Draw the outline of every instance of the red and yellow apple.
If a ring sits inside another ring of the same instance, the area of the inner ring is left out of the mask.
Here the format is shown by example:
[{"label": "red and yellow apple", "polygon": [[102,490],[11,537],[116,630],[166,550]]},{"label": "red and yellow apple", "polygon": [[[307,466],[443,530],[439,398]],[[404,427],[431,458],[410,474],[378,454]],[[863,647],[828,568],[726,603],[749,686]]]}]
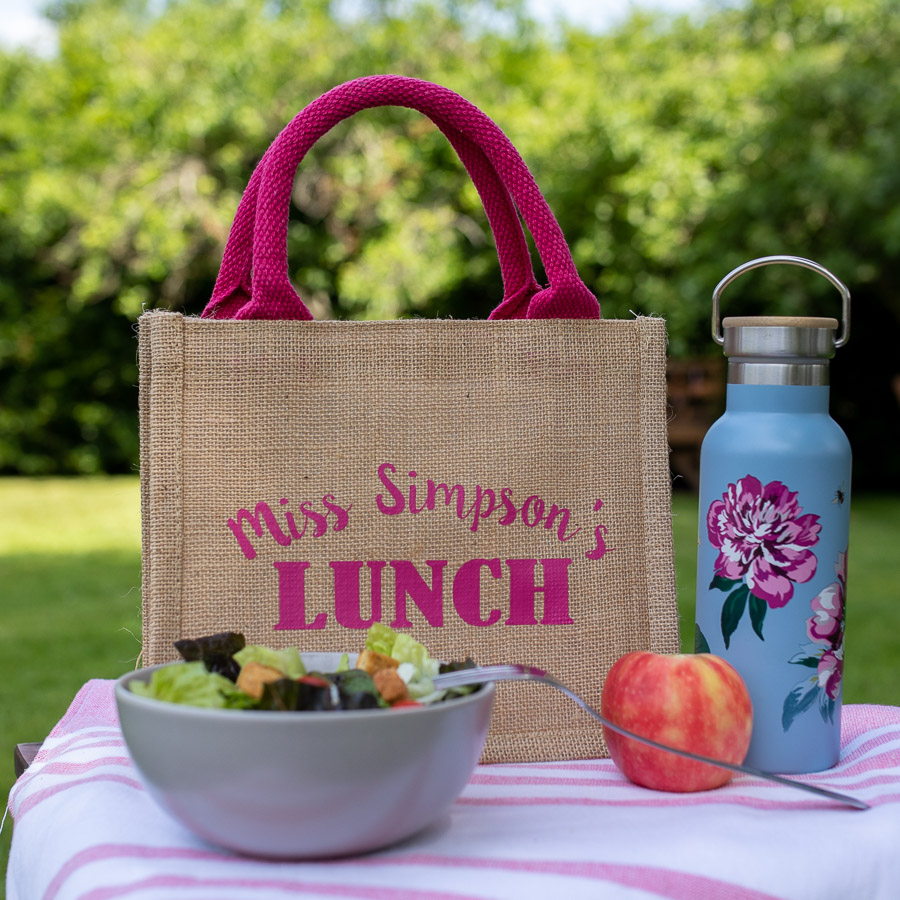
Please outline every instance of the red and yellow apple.
[{"label": "red and yellow apple", "polygon": [[[610,721],[643,737],[703,756],[731,763],[742,763],[749,747],[752,725],[752,706],[747,688],[737,671],[723,659],[711,654],[690,654],[666,655],[637,650],[620,657],[609,671],[602,691],[601,712]],[[724,784],[733,776],[729,770],[691,760],[641,744],[604,726],[603,733],[612,758],[622,773],[632,782],[657,790],[688,792],[712,789]]]}]

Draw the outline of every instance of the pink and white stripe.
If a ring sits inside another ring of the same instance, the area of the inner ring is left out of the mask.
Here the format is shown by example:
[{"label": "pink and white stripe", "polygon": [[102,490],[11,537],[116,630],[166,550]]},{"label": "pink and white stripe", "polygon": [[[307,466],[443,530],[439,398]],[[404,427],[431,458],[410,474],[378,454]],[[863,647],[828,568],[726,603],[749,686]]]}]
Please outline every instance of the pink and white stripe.
[{"label": "pink and white stripe", "polygon": [[549,897],[696,900],[896,898],[900,878],[900,708],[867,706],[844,707],[843,757],[835,769],[809,778],[865,798],[874,808],[864,813],[848,810],[758,779],[740,777],[718,791],[685,795],[654,793],[627,783],[609,760],[480,766],[448,817],[406,843],[376,854],[341,861],[272,863],[240,857],[203,844],[156,807],[130,762],[117,725],[111,682],[93,681],[82,689],[30,768],[11,791],[9,807],[16,823],[7,878],[7,900],[272,900],[289,897],[379,900],[524,900]]}]

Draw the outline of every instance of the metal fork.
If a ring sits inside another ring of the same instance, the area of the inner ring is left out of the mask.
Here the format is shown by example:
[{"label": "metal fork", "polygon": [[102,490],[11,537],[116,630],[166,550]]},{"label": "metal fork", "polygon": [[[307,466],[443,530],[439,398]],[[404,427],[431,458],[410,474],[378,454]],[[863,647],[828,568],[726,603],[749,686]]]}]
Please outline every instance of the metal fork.
[{"label": "metal fork", "polygon": [[871,808],[863,801],[828,789],[759,770],[752,767],[713,759],[651,740],[619,726],[604,717],[575,692],[539,668],[513,664],[505,664],[465,668],[433,676],[435,689],[441,689],[501,681],[528,681],[551,686],[562,692],[590,715],[613,732],[659,750],[670,752],[688,759],[712,765],[738,773],[742,773],[828,798],[856,809],[864,810]]}]

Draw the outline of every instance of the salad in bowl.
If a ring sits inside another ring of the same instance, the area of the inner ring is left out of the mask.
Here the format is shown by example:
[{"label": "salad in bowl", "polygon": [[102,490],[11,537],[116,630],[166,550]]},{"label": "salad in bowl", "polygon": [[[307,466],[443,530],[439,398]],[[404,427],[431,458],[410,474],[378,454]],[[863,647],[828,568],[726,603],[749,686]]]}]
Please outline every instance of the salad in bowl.
[{"label": "salad in bowl", "polygon": [[436,691],[432,678],[436,674],[476,665],[470,658],[462,662],[441,663],[430,656],[424,645],[405,633],[398,632],[378,622],[370,627],[362,651],[351,660],[350,654],[341,654],[333,671],[310,670],[298,648],[275,649],[246,643],[242,633],[224,632],[196,639],[178,640],[174,645],[184,661],[154,668],[148,681],[131,681],[130,690],[140,696],[178,704],[206,708],[281,711],[330,711],[427,706],[472,692],[472,686]]},{"label": "salad in bowl", "polygon": [[247,644],[241,634],[229,632],[176,642],[182,661],[136,670],[117,679],[115,693],[122,731],[129,753],[151,796],[164,811],[204,841],[241,853],[276,859],[330,857],[371,851],[407,838],[443,817],[464,789],[482,753],[490,722],[495,686],[435,691],[432,678],[443,669],[472,665],[471,661],[446,664],[433,659],[422,644],[381,624],[371,627],[358,654],[312,653]]}]

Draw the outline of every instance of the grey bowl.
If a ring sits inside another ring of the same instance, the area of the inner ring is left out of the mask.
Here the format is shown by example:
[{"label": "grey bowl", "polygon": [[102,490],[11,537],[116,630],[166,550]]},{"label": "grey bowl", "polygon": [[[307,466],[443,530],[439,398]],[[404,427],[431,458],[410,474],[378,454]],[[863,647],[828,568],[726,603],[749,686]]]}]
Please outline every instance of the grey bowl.
[{"label": "grey bowl", "polygon": [[[489,725],[494,695],[493,685],[486,685],[471,695],[423,708],[326,712],[281,712],[203,709],[177,705],[138,696],[128,689],[130,682],[149,679],[156,666],[128,673],[116,681],[115,693],[122,730],[130,755],[155,800],[172,816],[204,840],[244,854],[276,858],[313,858],[363,853],[400,841],[442,817],[464,788],[482,752]],[[308,670],[330,671],[337,666],[339,654],[302,654]]]}]

